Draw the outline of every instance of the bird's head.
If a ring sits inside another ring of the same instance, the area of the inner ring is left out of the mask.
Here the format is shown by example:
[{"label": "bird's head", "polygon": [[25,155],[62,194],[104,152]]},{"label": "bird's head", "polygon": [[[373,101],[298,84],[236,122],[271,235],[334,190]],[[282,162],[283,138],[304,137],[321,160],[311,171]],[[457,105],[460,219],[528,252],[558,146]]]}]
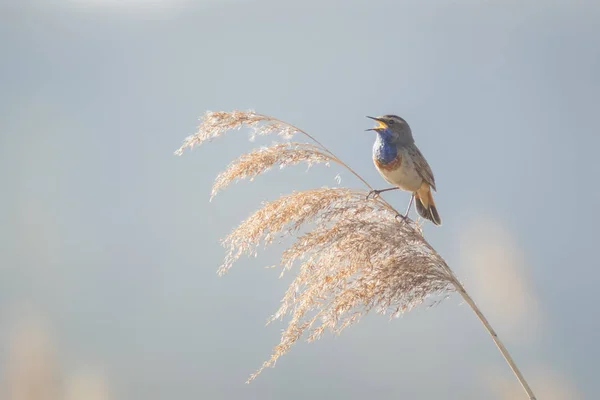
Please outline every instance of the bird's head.
[{"label": "bird's head", "polygon": [[414,142],[411,129],[406,121],[401,117],[394,115],[384,115],[377,117],[372,117],[368,116],[366,117],[374,120],[379,124],[375,127],[366,130],[369,131],[375,131],[381,136],[389,139],[398,144],[409,144]]}]

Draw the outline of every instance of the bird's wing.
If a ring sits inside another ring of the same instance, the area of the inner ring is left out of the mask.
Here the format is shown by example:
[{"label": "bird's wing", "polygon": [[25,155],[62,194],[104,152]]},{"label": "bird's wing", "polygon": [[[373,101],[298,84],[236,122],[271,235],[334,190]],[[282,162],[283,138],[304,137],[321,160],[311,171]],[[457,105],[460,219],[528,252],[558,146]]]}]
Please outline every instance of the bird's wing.
[{"label": "bird's wing", "polygon": [[432,171],[430,167],[425,158],[417,147],[413,144],[409,148],[412,158],[413,162],[414,162],[419,175],[427,182],[434,191],[436,190],[434,176]]}]

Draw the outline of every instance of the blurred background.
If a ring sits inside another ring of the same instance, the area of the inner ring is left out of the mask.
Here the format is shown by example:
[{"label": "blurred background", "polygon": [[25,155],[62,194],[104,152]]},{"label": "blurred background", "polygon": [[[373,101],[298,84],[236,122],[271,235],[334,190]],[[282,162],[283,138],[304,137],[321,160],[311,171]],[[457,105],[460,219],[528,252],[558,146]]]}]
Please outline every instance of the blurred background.
[{"label": "blurred background", "polygon": [[[230,0],[2,0],[0,12],[0,398],[11,400],[66,399],[350,399],[525,399],[525,395],[477,318],[456,294],[434,308],[420,308],[396,320],[372,314],[337,337],[327,335],[315,344],[300,343],[249,386],[243,382],[269,356],[285,323],[264,326],[268,316],[276,310],[289,280],[264,267],[278,262],[278,246],[252,259],[242,259],[226,277],[218,278],[215,272],[225,254],[218,241],[264,201],[296,189],[334,185],[339,172],[344,186],[362,187],[351,175],[333,167],[288,168],[227,189],[208,203],[212,180],[234,157],[274,138],[248,143],[246,131],[236,131],[180,157],[172,155],[206,110],[252,109],[284,119],[314,134],[376,187],[387,186],[371,164],[372,124],[364,115],[398,114],[408,121],[437,178],[437,204],[445,225],[425,224],[425,235],[451,265],[504,341],[540,400],[593,399],[600,389],[596,374],[600,350],[596,339],[600,324],[594,293],[600,276],[595,250],[600,199],[597,114],[600,107],[600,2],[589,0],[321,1]],[[384,197],[403,211],[410,196],[393,191]]]}]

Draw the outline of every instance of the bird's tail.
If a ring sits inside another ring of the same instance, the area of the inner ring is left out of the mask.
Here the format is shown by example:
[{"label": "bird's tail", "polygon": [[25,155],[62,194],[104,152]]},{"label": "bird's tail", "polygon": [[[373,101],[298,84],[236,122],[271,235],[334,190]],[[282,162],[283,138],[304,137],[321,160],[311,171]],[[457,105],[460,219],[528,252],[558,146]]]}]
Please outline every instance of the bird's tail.
[{"label": "bird's tail", "polygon": [[421,188],[415,194],[416,205],[416,209],[419,215],[424,218],[429,220],[436,225],[441,225],[441,219],[437,210],[432,194],[431,190],[429,185],[423,184]]}]

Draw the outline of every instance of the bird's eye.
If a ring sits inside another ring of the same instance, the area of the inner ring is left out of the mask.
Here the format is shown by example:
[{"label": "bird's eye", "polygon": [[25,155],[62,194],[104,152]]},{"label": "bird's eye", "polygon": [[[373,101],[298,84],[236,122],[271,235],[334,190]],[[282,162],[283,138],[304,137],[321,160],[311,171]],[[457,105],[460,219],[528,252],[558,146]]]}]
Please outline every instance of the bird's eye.
[{"label": "bird's eye", "polygon": [[391,119],[387,121],[388,126],[389,125],[393,125],[395,122],[395,121]]}]

